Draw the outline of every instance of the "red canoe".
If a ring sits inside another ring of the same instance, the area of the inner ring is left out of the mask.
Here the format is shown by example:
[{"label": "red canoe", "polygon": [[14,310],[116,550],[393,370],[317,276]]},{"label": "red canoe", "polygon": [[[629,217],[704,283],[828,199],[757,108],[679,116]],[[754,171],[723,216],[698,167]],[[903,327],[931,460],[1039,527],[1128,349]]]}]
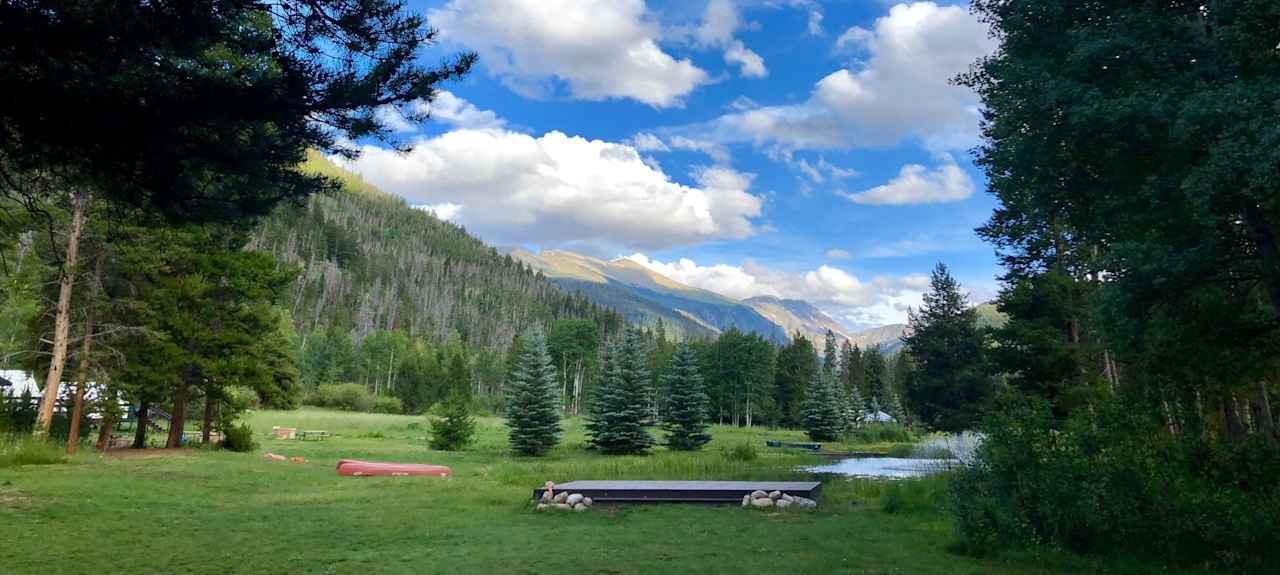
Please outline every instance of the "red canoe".
[{"label": "red canoe", "polygon": [[406,464],[343,459],[337,463],[337,474],[344,476],[437,476],[444,477],[451,476],[452,472],[450,468],[446,466],[421,464]]}]

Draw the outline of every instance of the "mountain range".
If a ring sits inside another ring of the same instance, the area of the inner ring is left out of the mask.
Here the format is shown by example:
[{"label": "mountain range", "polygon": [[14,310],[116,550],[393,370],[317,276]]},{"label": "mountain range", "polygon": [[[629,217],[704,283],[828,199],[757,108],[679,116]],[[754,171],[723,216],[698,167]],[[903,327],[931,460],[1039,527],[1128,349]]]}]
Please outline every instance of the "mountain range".
[{"label": "mountain range", "polygon": [[812,304],[801,300],[762,296],[738,300],[707,290],[686,285],[627,258],[605,260],[562,250],[546,250],[536,254],[516,247],[508,252],[511,257],[542,273],[556,286],[567,292],[580,294],[601,306],[618,312],[629,322],[654,327],[660,324],[669,336],[707,337],[735,327],[743,331],[754,332],[771,341],[785,344],[793,334],[800,333],[820,347],[828,330],[838,337],[865,348],[879,345],[887,352],[897,349],[907,325],[895,324],[852,333]]}]

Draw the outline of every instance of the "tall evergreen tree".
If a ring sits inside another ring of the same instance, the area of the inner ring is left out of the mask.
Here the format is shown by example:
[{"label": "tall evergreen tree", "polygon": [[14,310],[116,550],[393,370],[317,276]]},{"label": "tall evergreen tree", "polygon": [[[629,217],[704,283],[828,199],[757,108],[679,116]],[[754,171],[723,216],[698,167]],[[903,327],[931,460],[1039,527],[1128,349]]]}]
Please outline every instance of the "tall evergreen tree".
[{"label": "tall evergreen tree", "polygon": [[841,412],[841,402],[836,392],[835,386],[830,376],[822,370],[818,370],[815,374],[807,391],[803,409],[804,425],[808,436],[815,441],[834,441],[844,429],[844,418]]},{"label": "tall evergreen tree", "polygon": [[888,382],[887,364],[880,346],[876,345],[865,350],[862,354],[865,376],[863,393],[868,402],[873,399],[883,402]]},{"label": "tall evergreen tree", "polygon": [[844,368],[845,381],[842,383],[848,388],[858,388],[859,394],[865,396],[866,386],[866,371],[863,351],[856,345],[849,345],[847,353],[842,353],[842,363]]},{"label": "tall evergreen tree", "polygon": [[560,423],[560,406],[556,371],[546,345],[545,337],[539,328],[533,328],[523,337],[521,356],[507,383],[508,396],[505,409],[511,447],[517,453],[536,456],[544,453],[559,443],[561,430]]},{"label": "tall evergreen tree", "polygon": [[828,376],[834,376],[839,370],[839,347],[834,334],[831,330],[827,330],[825,335],[823,353],[823,363],[822,368]]},{"label": "tall evergreen tree", "polygon": [[983,336],[975,325],[975,312],[968,304],[959,284],[950,274],[945,265],[939,263],[932,274],[930,287],[923,297],[923,304],[919,312],[910,312],[909,318],[912,334],[904,339],[906,353],[910,353],[917,368],[906,393],[911,409],[927,426],[947,431],[959,431],[972,428],[978,421],[983,409],[994,392],[990,379],[985,373]]},{"label": "tall evergreen tree", "polygon": [[642,333],[637,328],[630,328],[625,334],[622,340],[613,342],[607,351],[604,363],[603,379],[597,387],[591,415],[587,425],[591,446],[607,454],[632,454],[645,452],[656,442],[645,426],[650,417],[649,401],[650,393],[650,380],[646,348]]},{"label": "tall evergreen tree", "polygon": [[806,387],[811,384],[817,365],[816,354],[810,341],[798,331],[790,342],[777,353],[774,390],[775,403],[780,416],[780,423],[785,426],[796,427],[803,425],[802,407],[804,402]]},{"label": "tall evergreen tree", "polygon": [[667,433],[666,444],[669,448],[677,450],[697,450],[710,441],[712,437],[707,433],[708,423],[707,419],[708,399],[703,389],[702,378],[698,370],[696,354],[687,343],[682,343],[677,346],[669,368],[663,377],[667,400],[667,414],[664,426]]},{"label": "tall evergreen tree", "polygon": [[234,221],[269,211],[281,199],[303,196],[330,186],[323,178],[297,169],[310,147],[354,156],[355,148],[337,143],[345,138],[388,137],[391,132],[376,113],[390,105],[410,111],[414,101],[433,99],[441,82],[462,77],[476,58],[467,53],[437,68],[420,66],[417,51],[436,36],[423,19],[392,0],[263,3],[216,0],[208,2],[11,2],[0,5],[0,80],[11,100],[0,113],[0,197],[14,198],[35,211],[46,212],[50,204],[65,203],[72,215],[61,271],[51,358],[36,435],[47,435],[64,368],[79,238],[95,196],[177,219]]}]

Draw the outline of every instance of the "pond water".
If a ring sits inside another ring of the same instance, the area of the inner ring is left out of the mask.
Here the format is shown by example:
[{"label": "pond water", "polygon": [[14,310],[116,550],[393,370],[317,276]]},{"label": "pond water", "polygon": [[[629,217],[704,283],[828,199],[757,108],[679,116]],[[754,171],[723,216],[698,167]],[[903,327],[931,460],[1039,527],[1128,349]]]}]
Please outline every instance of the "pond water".
[{"label": "pond water", "polygon": [[860,457],[841,460],[830,464],[805,468],[809,472],[833,474],[850,477],[895,479],[916,477],[938,472],[957,464],[957,461],[949,459],[914,459],[883,457]]}]

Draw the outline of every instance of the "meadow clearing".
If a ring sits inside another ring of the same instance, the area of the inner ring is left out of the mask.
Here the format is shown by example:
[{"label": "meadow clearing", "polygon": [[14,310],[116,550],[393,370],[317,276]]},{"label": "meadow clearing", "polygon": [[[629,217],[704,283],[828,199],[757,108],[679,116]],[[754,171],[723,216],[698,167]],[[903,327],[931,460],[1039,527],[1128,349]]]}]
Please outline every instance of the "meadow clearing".
[{"label": "meadow clearing", "polygon": [[[603,456],[586,451],[581,419],[565,420],[565,441],[544,458],[510,456],[501,419],[477,418],[477,442],[464,452],[437,452],[426,448],[427,418],[305,409],[297,411],[256,411],[245,416],[261,446],[254,454],[197,449],[180,451],[128,451],[106,456],[87,448],[66,464],[0,467],[0,573],[594,573],[1008,573],[1151,572],[1151,565],[1084,558],[1045,550],[974,559],[954,552],[952,525],[944,507],[945,477],[893,482],[826,478],[816,512],[765,512],[730,506],[667,505],[598,507],[586,513],[535,512],[529,492],[547,480],[600,479],[797,479],[812,477],[798,468],[821,462],[817,456],[764,448],[765,438],[804,440],[799,431],[713,427],[714,441],[701,453],[674,453],[661,448],[646,456]],[[338,477],[333,468],[341,457],[452,465],[454,477]],[[268,437],[273,425],[330,431],[338,436],[322,441],[275,440]],[[302,464],[266,460],[265,452],[307,458]],[[850,447],[884,451],[893,444],[876,444]]]}]

